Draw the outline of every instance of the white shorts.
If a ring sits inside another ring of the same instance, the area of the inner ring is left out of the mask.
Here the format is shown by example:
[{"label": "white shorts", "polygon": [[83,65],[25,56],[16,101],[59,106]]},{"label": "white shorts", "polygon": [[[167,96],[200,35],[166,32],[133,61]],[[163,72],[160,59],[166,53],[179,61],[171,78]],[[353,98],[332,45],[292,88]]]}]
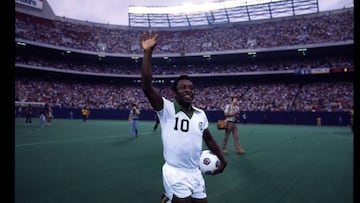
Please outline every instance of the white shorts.
[{"label": "white shorts", "polygon": [[163,178],[163,183],[166,195],[171,201],[174,194],[180,198],[185,198],[190,196],[199,199],[203,199],[207,197],[205,187],[205,182],[201,171],[197,168],[194,169],[178,168],[165,163],[162,168]]}]

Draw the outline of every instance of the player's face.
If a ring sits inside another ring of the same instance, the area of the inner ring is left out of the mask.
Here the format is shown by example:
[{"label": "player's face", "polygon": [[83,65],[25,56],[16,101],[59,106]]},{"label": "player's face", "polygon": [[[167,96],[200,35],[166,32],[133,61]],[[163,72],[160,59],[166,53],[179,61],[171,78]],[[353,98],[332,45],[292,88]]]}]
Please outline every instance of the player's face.
[{"label": "player's face", "polygon": [[189,105],[192,103],[194,96],[194,92],[193,83],[189,80],[183,79],[185,80],[179,80],[177,86],[176,85],[177,90],[176,95],[176,99],[179,104],[188,105]]}]

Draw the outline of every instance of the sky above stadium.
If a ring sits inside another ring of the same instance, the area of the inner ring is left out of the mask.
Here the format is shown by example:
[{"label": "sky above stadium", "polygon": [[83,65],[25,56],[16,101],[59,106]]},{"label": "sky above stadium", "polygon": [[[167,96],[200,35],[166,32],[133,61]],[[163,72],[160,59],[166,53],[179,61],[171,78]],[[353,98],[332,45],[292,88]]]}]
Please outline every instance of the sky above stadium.
[{"label": "sky above stadium", "polygon": [[[64,17],[81,20],[86,20],[92,22],[102,23],[106,23],[118,25],[128,25],[128,6],[177,6],[192,3],[196,3],[213,2],[214,0],[211,1],[207,0],[47,0],[50,6],[53,10],[56,16]],[[319,6],[320,11],[323,11],[337,9],[345,7],[353,7],[353,0],[318,0]]]}]

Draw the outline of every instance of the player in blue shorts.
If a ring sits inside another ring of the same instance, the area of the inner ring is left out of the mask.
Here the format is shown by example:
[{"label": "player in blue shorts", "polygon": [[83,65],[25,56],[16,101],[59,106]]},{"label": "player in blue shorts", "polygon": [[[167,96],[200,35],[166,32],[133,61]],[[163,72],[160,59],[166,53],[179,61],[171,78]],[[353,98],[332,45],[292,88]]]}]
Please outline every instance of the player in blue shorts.
[{"label": "player in blue shorts", "polygon": [[218,145],[208,130],[209,123],[206,115],[203,110],[193,106],[192,102],[194,98],[194,89],[193,84],[189,77],[185,75],[178,77],[174,83],[172,89],[175,95],[175,101],[173,102],[161,96],[152,84],[152,53],[156,45],[158,36],[156,32],[151,31],[143,33],[141,40],[141,46],[144,51],[144,55],[142,67],[142,88],[148,100],[158,116],[161,124],[161,135],[163,147],[163,155],[165,162],[162,168],[163,180],[163,184],[165,191],[163,202],[182,203],[207,203],[207,197],[203,175],[199,168],[199,161],[202,149],[203,140],[211,152],[218,156],[221,162],[217,170],[214,171],[213,175],[223,172],[227,162]]}]

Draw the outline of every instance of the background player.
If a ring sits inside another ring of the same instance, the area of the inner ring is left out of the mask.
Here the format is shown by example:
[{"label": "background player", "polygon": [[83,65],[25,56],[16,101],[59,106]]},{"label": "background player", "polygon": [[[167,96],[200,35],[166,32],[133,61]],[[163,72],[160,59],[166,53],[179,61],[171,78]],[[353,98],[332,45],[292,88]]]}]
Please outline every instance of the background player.
[{"label": "background player", "polygon": [[132,107],[129,113],[129,115],[128,119],[130,123],[130,136],[133,137],[138,137],[138,121],[140,113],[140,111],[137,106],[137,104],[132,104]]}]

